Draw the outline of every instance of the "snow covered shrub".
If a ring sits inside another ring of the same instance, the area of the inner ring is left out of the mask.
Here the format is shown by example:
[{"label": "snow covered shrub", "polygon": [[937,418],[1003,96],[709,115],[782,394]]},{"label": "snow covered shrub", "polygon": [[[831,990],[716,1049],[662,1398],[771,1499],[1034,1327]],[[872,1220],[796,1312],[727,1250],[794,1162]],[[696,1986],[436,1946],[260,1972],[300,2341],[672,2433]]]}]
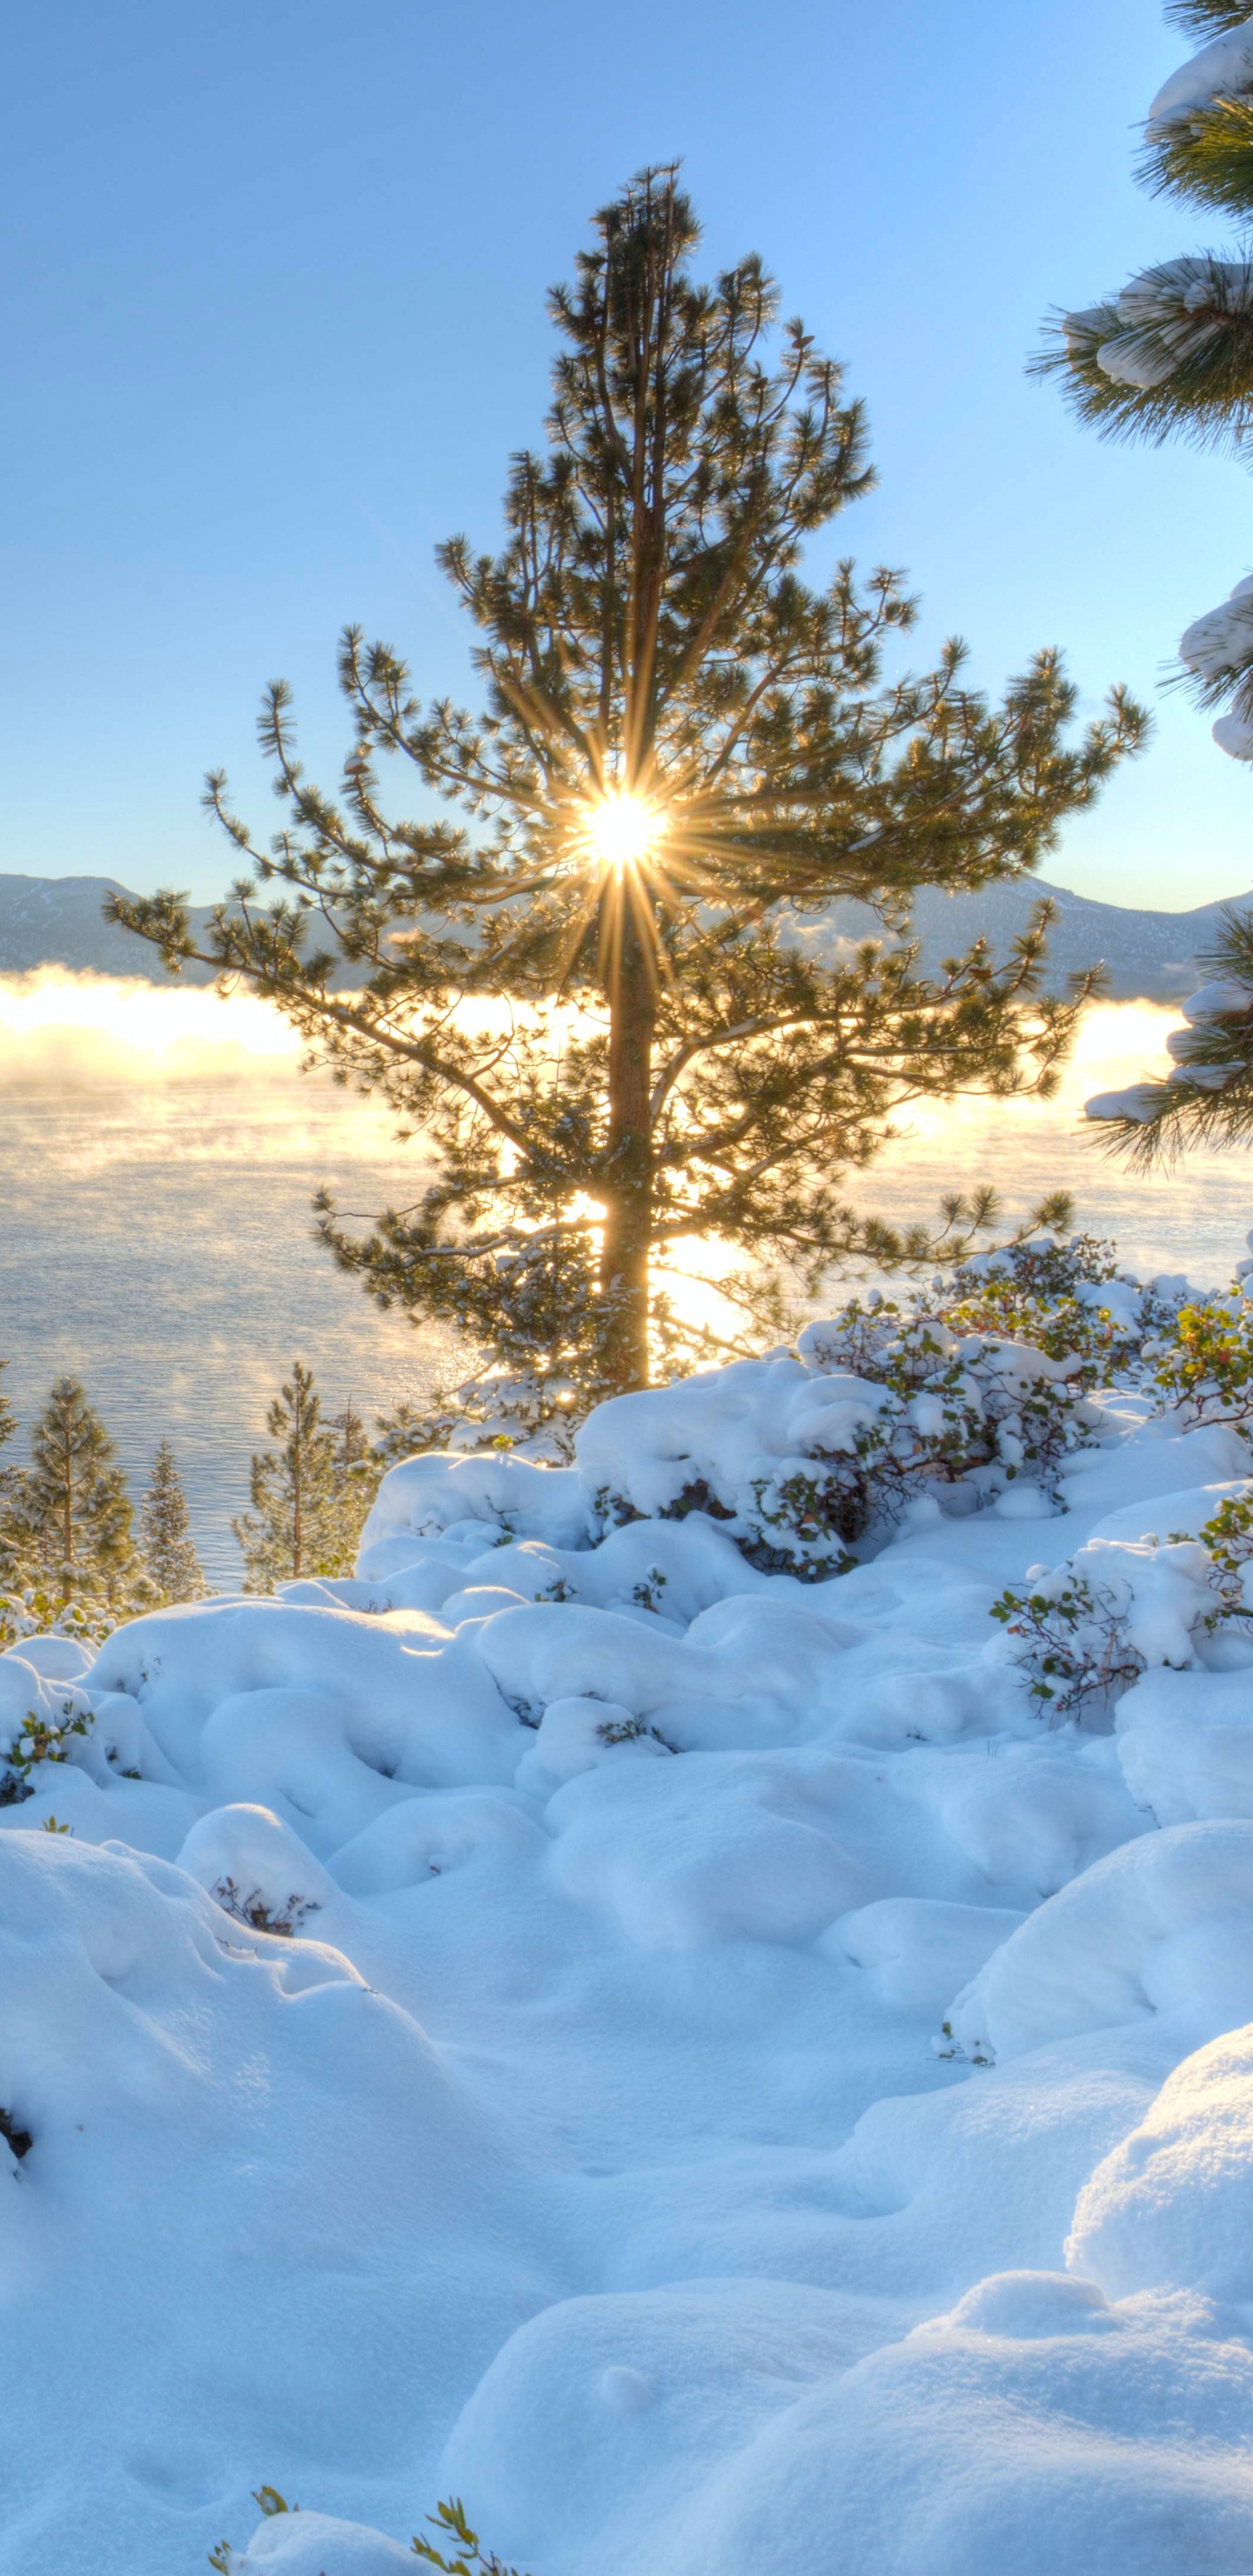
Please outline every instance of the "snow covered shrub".
[{"label": "snow covered shrub", "polygon": [[1053,1360],[1077,1358],[1085,1388],[1137,1357],[1143,1333],[1143,1290],[1117,1270],[1113,1246],[1086,1234],[1066,1243],[1035,1240],[961,1265],[942,1309],[950,1329],[964,1336],[1002,1337],[1031,1344]]},{"label": "snow covered shrub", "polygon": [[1208,1586],[1214,1596],[1214,1606],[1206,1616],[1205,1625],[1212,1630],[1227,1620],[1253,1617],[1253,1492],[1226,1498],[1198,1535],[1209,1556]]},{"label": "snow covered shrub", "polygon": [[1154,1366],[1155,1381],[1169,1405],[1180,1408],[1191,1425],[1225,1425],[1253,1438],[1253,1304],[1235,1295],[1184,1307],[1178,1313],[1170,1339],[1160,1337],[1145,1345],[1143,1357]]},{"label": "snow covered shrub", "polygon": [[[971,1285],[950,1303],[903,1308],[887,1301],[854,1302],[830,1322],[807,1328],[800,1341],[801,1355],[825,1370],[840,1362],[886,1394],[852,1444],[837,1528],[850,1541],[875,1522],[897,1520],[911,1496],[966,1484],[971,1505],[991,1498],[1021,1476],[1055,1500],[1064,1460],[1086,1440],[1096,1418],[1085,1398],[1098,1373],[1095,1351],[1109,1340],[1106,1324],[1079,1307],[1033,1308],[1034,1337],[1021,1337],[1025,1291],[999,1278]],[[810,1499],[801,1485],[796,1500],[808,1508]]]},{"label": "snow covered shrub", "polygon": [[[299,2505],[289,2506],[278,2490],[270,2485],[264,2485],[254,2493],[254,2499],[264,2519],[271,2519],[291,2513],[299,2513]],[[208,2563],[218,2576],[231,2576],[236,2563],[235,2553],[229,2543],[224,2540],[208,2553]]]},{"label": "snow covered shrub", "polygon": [[72,1758],[72,1739],[88,1737],[94,1724],[93,1714],[74,1697],[66,1697],[50,1709],[29,1711],[15,1721],[0,1717],[0,1760],[0,1807],[22,1803],[33,1794],[30,1775],[39,1763],[64,1763]]},{"label": "snow covered shrub", "polygon": [[990,1611],[1017,1643],[1016,1659],[1033,1699],[1048,1709],[1054,1722],[1103,1710],[1153,1664],[1182,1668],[1197,1662],[1202,1641],[1231,1622],[1253,1621],[1253,1486],[1225,1498],[1195,1535],[1177,1531],[1163,1542],[1152,1536],[1139,1543],[1097,1542],[1051,1572],[1039,1566],[1028,1574],[1026,1590],[1007,1589]]},{"label": "snow covered shrub", "polygon": [[1016,1659],[1029,1681],[1030,1696],[1047,1710],[1054,1725],[1098,1711],[1139,1678],[1147,1660],[1133,1642],[1125,1605],[1116,1592],[1102,1583],[1092,1584],[1069,1563],[1051,1572],[1035,1569],[1029,1593],[1008,1589],[992,1607],[990,1615],[1003,1624],[1020,1649]]},{"label": "snow covered shrub", "polygon": [[102,1644],[129,1615],[130,1611],[120,1606],[115,1610],[98,1601],[88,1602],[78,1599],[63,1606],[51,1592],[33,1586],[23,1591],[0,1595],[0,1653],[32,1637],[65,1636],[88,1646]]},{"label": "snow covered shrub", "polygon": [[[425,2519],[436,2536],[435,2542],[416,2535],[411,2544],[414,2555],[441,2572],[441,2576],[518,2576],[518,2571],[506,2565],[495,2552],[484,2551],[478,2534],[470,2527],[461,2499],[453,2497],[439,2503],[435,2514]],[[253,2496],[265,2520],[300,2512],[298,2505],[289,2506],[277,2489],[265,2485]],[[230,2544],[223,2540],[209,2553],[208,2562],[216,2576],[231,2576],[240,2563]],[[439,2542],[451,2543],[452,2555],[446,2555]],[[333,2528],[322,2525],[320,2517],[315,2517],[319,2530]]]},{"label": "snow covered shrub", "polygon": [[869,1516],[869,1445],[859,1445],[845,1461],[821,1465],[789,1460],[778,1473],[753,1480],[751,1505],[741,1516],[745,1525],[741,1541],[742,1553],[763,1572],[790,1572],[810,1581],[821,1581],[850,1569],[855,1562],[844,1541],[859,1534]]},{"label": "snow covered shrub", "polygon": [[292,1891],[277,1908],[270,1904],[259,1885],[244,1895],[233,1876],[227,1875],[217,1882],[211,1891],[216,1902],[237,1920],[253,1929],[288,1938],[293,1937],[310,1914],[318,1910],[317,1901]]},{"label": "snow covered shrub", "polygon": [[[1021,1279],[967,1275],[950,1302],[942,1292],[898,1302],[875,1293],[803,1328],[793,1357],[781,1351],[596,1407],[576,1434],[576,1459],[591,1530],[598,1537],[639,1519],[680,1520],[696,1513],[716,1520],[757,1569],[819,1583],[847,1569],[857,1542],[886,1539],[916,1503],[958,1516],[1000,1501],[1017,1484],[1023,1513],[1046,1517],[1059,1500],[1067,1461],[1089,1441],[1101,1418],[1088,1397],[1112,1346],[1112,1328],[1104,1308],[1089,1311],[1079,1298],[1031,1308],[1044,1328],[1057,1327],[1052,1350],[1011,1330],[1034,1291],[1030,1270]],[[1036,1245],[1037,1284],[1086,1285],[1058,1247]]]}]

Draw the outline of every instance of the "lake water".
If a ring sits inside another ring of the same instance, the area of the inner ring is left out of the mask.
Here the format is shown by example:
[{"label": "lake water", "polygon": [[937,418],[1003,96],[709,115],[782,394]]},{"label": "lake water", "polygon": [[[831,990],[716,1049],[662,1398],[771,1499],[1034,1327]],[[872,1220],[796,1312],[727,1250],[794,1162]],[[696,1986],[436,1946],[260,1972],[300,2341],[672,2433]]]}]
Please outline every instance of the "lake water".
[{"label": "lake water", "polygon": [[[145,1480],[156,1440],[168,1434],[180,1457],[202,1558],[213,1581],[229,1581],[238,1567],[229,1518],[246,1504],[249,1453],[265,1441],[265,1407],[296,1355],[315,1369],[329,1413],[350,1396],[367,1419],[456,1370],[454,1340],[379,1313],[312,1239],[311,1197],[324,1180],[348,1207],[365,1211],[414,1198],[419,1163],[375,1106],[299,1072],[291,1033],[260,1003],[48,974],[0,980],[0,1357],[9,1359],[2,1385],[27,1419],[59,1370],[79,1374],[115,1435],[137,1490]],[[1052,1187],[1074,1190],[1082,1222],[1117,1239],[1126,1265],[1142,1273],[1169,1268],[1215,1285],[1229,1278],[1253,1218],[1253,1165],[1246,1155],[1200,1157],[1177,1174],[1142,1182],[1108,1163],[1077,1115],[1083,1096],[1155,1069],[1172,1013],[1137,1003],[1094,1009],[1060,1100],[1052,1105],[972,1103],[922,1114],[851,1195],[893,1218],[934,1215],[941,1192],[992,1180],[1015,1217]]]}]

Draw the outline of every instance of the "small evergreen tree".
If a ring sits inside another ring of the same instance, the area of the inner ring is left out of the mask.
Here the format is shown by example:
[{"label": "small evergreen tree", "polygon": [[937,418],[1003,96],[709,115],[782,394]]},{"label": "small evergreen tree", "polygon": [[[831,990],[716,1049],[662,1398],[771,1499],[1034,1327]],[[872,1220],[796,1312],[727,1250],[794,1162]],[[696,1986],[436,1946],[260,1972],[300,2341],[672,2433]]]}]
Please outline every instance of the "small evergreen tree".
[{"label": "small evergreen tree", "polygon": [[369,1440],[362,1417],[355,1411],[350,1394],[342,1411],[330,1418],[330,1427],[337,1439],[334,1458],[335,1506],[340,1524],[335,1548],[344,1569],[350,1570],[355,1560],[361,1529],[375,1497],[386,1465],[390,1463]]},{"label": "small evergreen tree", "polygon": [[[171,969],[196,956],[271,997],[340,1076],[377,1089],[424,1139],[436,1172],[416,1210],[387,1212],[363,1242],[322,1203],[325,1242],[380,1302],[453,1322],[518,1376],[577,1386],[581,1402],[641,1384],[674,1341],[664,1279],[682,1239],[713,1237],[742,1257],[735,1289],[755,1316],[762,1270],[782,1264],[811,1282],[851,1245],[891,1258],[930,1247],[850,1214],[839,1184],[873,1158],[898,1108],[918,1098],[1049,1089],[1090,983],[1055,1001],[1039,993],[1047,913],[997,970],[983,942],[927,979],[911,946],[865,948],[825,966],[796,934],[797,915],[855,896],[901,931],[916,887],[970,888],[1031,869],[1145,729],[1123,692],[1077,742],[1068,734],[1076,697],[1054,652],[1041,653],[996,706],[967,686],[956,641],[929,673],[883,677],[883,659],[916,617],[900,573],[881,568],[861,587],[846,559],[822,589],[800,578],[805,542],[871,487],[864,415],[799,320],[779,325],[778,291],[753,256],[703,286],[690,269],[699,228],[672,169],[647,171],[595,218],[595,240],[549,305],[559,337],[546,451],[514,459],[499,554],[452,539],[440,560],[480,637],[475,659],[487,703],[476,717],[443,698],[421,711],[397,653],[347,631],[340,672],[356,730],[338,803],[303,776],[285,683],[267,692],[261,730],[289,821],[270,851],[233,814],[219,773],[207,800],[250,870],[198,946],[182,898],[110,899],[109,915],[159,944]],[[445,819],[397,821],[384,810],[377,762],[394,755],[453,810]],[[256,888],[275,879],[286,892],[267,910]]]},{"label": "small evergreen tree", "polygon": [[151,1480],[142,1501],[139,1520],[139,1546],[148,1575],[164,1601],[174,1603],[202,1598],[206,1590],[204,1575],[191,1537],[187,1505],[172,1445],[163,1438],[155,1453]]},{"label": "small evergreen tree", "polygon": [[116,1462],[116,1447],[77,1379],[65,1375],[56,1380],[31,1432],[31,1464],[14,1478],[9,1518],[14,1551],[34,1581],[47,1587],[62,1604],[104,1596],[113,1607],[128,1606],[147,1591],[132,1541],[132,1518],[124,1473]]},{"label": "small evergreen tree", "polygon": [[267,1429],[278,1447],[252,1456],[250,1476],[251,1513],[238,1516],[231,1525],[244,1556],[248,1591],[269,1592],[278,1582],[352,1572],[358,1536],[380,1475],[360,1418],[350,1406],[324,1426],[313,1372],[296,1360],[290,1380],[267,1410]]}]

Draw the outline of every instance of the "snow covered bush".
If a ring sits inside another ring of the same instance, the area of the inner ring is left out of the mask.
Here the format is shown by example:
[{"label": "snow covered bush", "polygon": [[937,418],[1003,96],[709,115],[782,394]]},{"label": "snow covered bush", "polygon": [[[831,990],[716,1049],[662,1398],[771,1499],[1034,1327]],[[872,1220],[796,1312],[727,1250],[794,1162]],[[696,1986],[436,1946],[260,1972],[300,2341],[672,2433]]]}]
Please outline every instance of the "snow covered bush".
[{"label": "snow covered bush", "polygon": [[[471,2526],[460,2498],[452,2497],[440,2502],[434,2515],[425,2517],[436,2539],[414,2536],[409,2553],[447,2576],[519,2576],[493,2551],[485,2550],[476,2531]],[[317,2555],[333,2539],[340,2545],[371,2536],[330,2522],[320,2515],[301,2516]],[[244,2576],[245,2568],[255,2564],[255,2540],[243,2561],[225,2540],[209,2551],[208,2562],[216,2576]],[[300,2514],[299,2506],[289,2506],[276,2488],[264,2486],[253,2493],[265,2525],[283,2517]],[[354,2551],[354,2567],[361,2562]],[[372,2564],[379,2562],[371,2550]]]},{"label": "snow covered bush", "polygon": [[993,1606],[991,1616],[1005,1627],[1032,1698],[1047,1708],[1053,1723],[1104,1713],[1152,1664],[1184,1669],[1204,1659],[1204,1642],[1222,1630],[1253,1632],[1253,1485],[1225,1496],[1193,1536],[1181,1531],[1131,1544],[1099,1543],[1055,1569],[1030,1568],[1025,1589],[1008,1588]]},{"label": "snow covered bush", "polygon": [[[666,1517],[701,1508],[723,1517],[750,1563],[818,1582],[847,1567],[856,1541],[885,1535],[920,1501],[951,1512],[979,1508],[1020,1482],[1044,1513],[1057,1499],[1060,1473],[1100,1419],[1087,1397],[1098,1376],[1134,1346],[1128,1318],[1076,1293],[1104,1280],[1103,1249],[1085,1241],[1075,1248],[1043,1243],[963,1268],[949,1289],[899,1302],[874,1294],[803,1330],[797,1347],[804,1376],[787,1398],[777,1364],[777,1454],[758,1468],[701,1453],[700,1472],[662,1499],[602,1485],[596,1497],[601,1520],[613,1525],[651,1507]],[[697,1403],[701,1379],[675,1395],[675,1423]],[[598,1443],[590,1428],[575,1444],[581,1466]]]},{"label": "snow covered bush", "polygon": [[25,1638],[56,1636],[76,1641],[87,1647],[102,1644],[127,1615],[123,1608],[112,1609],[101,1603],[78,1600],[62,1605],[55,1595],[34,1585],[23,1591],[0,1595],[0,1653],[19,1646]]},{"label": "snow covered bush", "polygon": [[1147,1342],[1142,1355],[1153,1367],[1155,1381],[1169,1404],[1178,1408],[1189,1423],[1227,1425],[1253,1439],[1253,1303],[1234,1295],[1182,1307],[1170,1336]]},{"label": "snow covered bush", "polygon": [[0,1808],[20,1804],[32,1795],[32,1775],[41,1764],[63,1764],[73,1759],[76,1741],[90,1738],[95,1720],[90,1704],[80,1691],[60,1692],[44,1683],[34,1670],[6,1656],[0,1659]]},{"label": "snow covered bush", "polygon": [[1083,1717],[1131,1685],[1145,1669],[1145,1658],[1132,1640],[1125,1588],[1091,1582],[1070,1563],[1052,1571],[1037,1569],[1027,1577],[1030,1591],[1007,1590],[990,1610],[1018,1646],[1017,1660],[1028,1680],[1030,1696],[1048,1710],[1053,1724]]}]

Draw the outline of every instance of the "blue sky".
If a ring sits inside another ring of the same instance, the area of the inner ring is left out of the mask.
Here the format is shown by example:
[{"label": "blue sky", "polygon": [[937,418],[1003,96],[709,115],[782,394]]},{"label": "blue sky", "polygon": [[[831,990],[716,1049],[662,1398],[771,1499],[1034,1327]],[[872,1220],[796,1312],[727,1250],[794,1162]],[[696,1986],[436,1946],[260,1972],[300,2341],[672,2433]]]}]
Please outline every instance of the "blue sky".
[{"label": "blue sky", "polygon": [[1234,462],[1184,452],[1104,449],[1022,370],[1049,305],[1087,302],[1141,264],[1222,232],[1142,196],[1130,178],[1135,119],[1187,48],[1147,0],[1056,0],[1046,9],[820,0],[633,0],[629,12],[554,0],[352,0],[30,0],[10,21],[0,151],[6,241],[0,545],[7,610],[0,677],[0,868],[221,889],[231,866],[197,807],[201,771],[220,762],[263,831],[273,816],[252,741],[260,684],[280,672],[297,687],[309,764],[332,778],[343,738],[332,678],[337,630],[352,617],[408,653],[421,691],[463,687],[466,637],[431,563],[435,540],[458,527],[492,543],[508,451],[538,433],[550,348],[542,291],[569,267],[589,210],[645,159],[683,154],[713,265],[755,247],[870,407],[881,489],[840,524],[840,549],[907,565],[926,606],[918,652],[956,629],[993,687],[1038,643],[1062,643],[1089,702],[1121,676],[1159,706],[1156,746],[1066,838],[1046,873],[1110,900],[1185,906],[1253,884],[1253,772],[1223,759],[1185,699],[1156,694],[1181,628],[1253,565],[1253,488]]}]

